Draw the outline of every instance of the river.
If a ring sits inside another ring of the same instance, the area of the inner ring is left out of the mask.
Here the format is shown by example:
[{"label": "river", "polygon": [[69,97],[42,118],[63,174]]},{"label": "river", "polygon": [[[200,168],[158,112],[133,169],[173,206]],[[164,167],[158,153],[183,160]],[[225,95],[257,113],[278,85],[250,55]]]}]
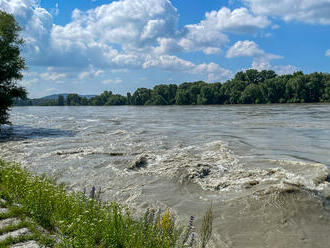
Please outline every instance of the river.
[{"label": "river", "polygon": [[187,223],[191,215],[196,217],[195,226],[198,231],[203,214],[212,201],[214,220],[214,226],[211,247],[328,247],[330,240],[330,105],[325,104],[277,105],[172,106],[138,107],[132,106],[110,107],[16,107],[12,109],[10,120],[13,125],[4,127],[0,139],[0,157],[7,160],[20,162],[27,169],[35,173],[53,176],[60,182],[64,182],[73,190],[81,191],[85,188],[89,189],[94,185],[102,190],[102,199],[122,202],[139,214],[149,208],[171,209],[181,223]]}]

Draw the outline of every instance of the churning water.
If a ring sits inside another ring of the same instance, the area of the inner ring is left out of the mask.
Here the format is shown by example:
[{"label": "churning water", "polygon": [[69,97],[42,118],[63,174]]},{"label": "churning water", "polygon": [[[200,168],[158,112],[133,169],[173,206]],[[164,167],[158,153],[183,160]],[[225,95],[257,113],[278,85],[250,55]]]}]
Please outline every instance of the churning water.
[{"label": "churning water", "polygon": [[296,105],[211,106],[121,107],[21,107],[13,109],[11,115],[12,127],[5,127],[2,131],[0,146],[0,156],[7,160],[17,161],[30,170],[39,174],[44,173],[54,176],[61,182],[66,182],[73,190],[82,190],[93,185],[102,188],[104,199],[120,201],[128,205],[139,213],[150,207],[172,209],[183,223],[187,222],[191,214],[198,218],[195,224],[198,229],[202,215],[211,202],[213,203],[214,219],[213,239],[210,247],[328,247],[330,242],[330,105],[302,104]]}]

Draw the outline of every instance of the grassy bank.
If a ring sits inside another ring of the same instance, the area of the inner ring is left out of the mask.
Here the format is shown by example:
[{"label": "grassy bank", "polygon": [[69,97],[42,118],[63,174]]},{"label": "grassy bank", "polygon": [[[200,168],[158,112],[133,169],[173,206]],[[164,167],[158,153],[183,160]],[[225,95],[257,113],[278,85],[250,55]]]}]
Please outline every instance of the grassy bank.
[{"label": "grassy bank", "polygon": [[18,165],[5,162],[0,159],[0,190],[2,198],[6,200],[9,204],[21,204],[20,212],[29,217],[36,223],[40,225],[51,233],[56,234],[60,240],[55,247],[125,247],[129,248],[182,247],[192,247],[194,242],[191,232],[191,228],[180,228],[175,224],[173,215],[168,211],[162,214],[157,214],[156,211],[147,211],[144,216],[138,219],[131,217],[129,210],[116,203],[102,202],[85,197],[83,193],[71,193],[67,191],[63,185],[57,185],[50,180],[44,177],[37,177],[24,170]]}]

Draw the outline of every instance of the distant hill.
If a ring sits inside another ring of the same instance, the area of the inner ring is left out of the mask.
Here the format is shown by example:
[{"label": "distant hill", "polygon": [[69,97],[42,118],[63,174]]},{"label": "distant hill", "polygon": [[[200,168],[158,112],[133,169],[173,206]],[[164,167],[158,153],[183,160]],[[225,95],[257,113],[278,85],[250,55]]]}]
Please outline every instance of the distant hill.
[{"label": "distant hill", "polygon": [[[27,99],[15,99],[14,101],[14,105],[17,106],[52,106],[56,105],[58,98],[61,95],[65,98],[70,94],[68,93],[64,93],[62,94],[55,94],[47,96],[41,98]],[[79,95],[80,97],[89,99],[96,96],[97,95]]]},{"label": "distant hill", "polygon": [[[59,99],[57,98],[61,95],[65,98],[70,94],[68,93],[65,93],[61,94],[55,94],[47,96],[40,98],[37,99],[50,100],[54,100]],[[96,96],[97,95],[80,95],[78,96],[84,97],[88,99],[89,99]]]}]

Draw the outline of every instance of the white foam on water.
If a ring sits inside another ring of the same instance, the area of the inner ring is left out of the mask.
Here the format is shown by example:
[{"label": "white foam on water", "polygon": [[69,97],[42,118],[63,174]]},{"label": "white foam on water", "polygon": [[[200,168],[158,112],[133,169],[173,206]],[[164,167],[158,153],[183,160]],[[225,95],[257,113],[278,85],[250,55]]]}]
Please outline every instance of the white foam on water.
[{"label": "white foam on water", "polygon": [[265,160],[265,163],[272,163],[272,168],[250,168],[245,166],[224,141],[217,141],[209,143],[184,147],[176,147],[163,152],[163,154],[148,153],[146,152],[138,156],[139,160],[143,155],[147,160],[147,165],[140,169],[131,173],[156,175],[168,177],[177,180],[182,183],[196,183],[206,190],[223,191],[242,190],[254,188],[256,191],[273,189],[275,187],[279,189],[283,189],[294,186],[303,189],[323,191],[329,184],[327,180],[329,173],[328,168],[322,164],[295,161],[275,160]]}]

